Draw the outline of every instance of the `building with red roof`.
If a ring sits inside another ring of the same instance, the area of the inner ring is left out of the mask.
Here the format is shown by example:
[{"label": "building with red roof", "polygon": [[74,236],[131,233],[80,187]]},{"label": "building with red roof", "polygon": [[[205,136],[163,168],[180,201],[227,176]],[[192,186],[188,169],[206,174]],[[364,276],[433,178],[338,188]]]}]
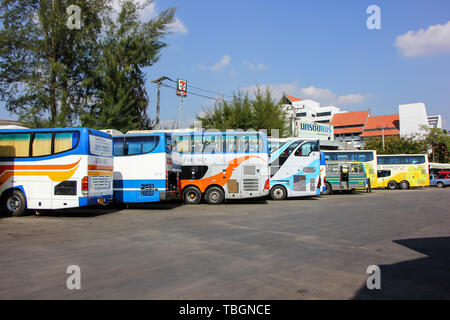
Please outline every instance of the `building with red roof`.
[{"label": "building with red roof", "polygon": [[360,136],[364,138],[367,137],[375,137],[385,135],[383,136],[394,135],[400,135],[399,122],[399,114],[396,115],[389,115],[377,116],[369,117],[365,126],[363,132]]},{"label": "building with red roof", "polygon": [[334,127],[334,132],[335,140],[342,141],[350,143],[355,147],[361,147],[365,141],[360,137],[368,120],[370,114],[370,110],[366,110],[364,111],[352,112],[336,113],[331,120],[331,123]]}]

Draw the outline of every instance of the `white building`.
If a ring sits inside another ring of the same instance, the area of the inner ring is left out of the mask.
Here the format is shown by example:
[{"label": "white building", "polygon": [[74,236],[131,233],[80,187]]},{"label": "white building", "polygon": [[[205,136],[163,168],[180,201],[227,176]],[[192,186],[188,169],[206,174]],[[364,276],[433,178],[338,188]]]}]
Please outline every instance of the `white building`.
[{"label": "white building", "polygon": [[298,98],[285,94],[282,98],[280,102],[283,108],[287,111],[287,116],[293,133],[296,129],[297,123],[299,120],[302,123],[329,123],[335,114],[344,112],[337,107],[331,106],[321,107],[319,102],[307,99],[305,100]]},{"label": "white building", "polygon": [[442,119],[441,115],[428,116],[427,114],[426,107],[424,103],[414,103],[408,104],[399,105],[400,136],[404,137],[413,135],[421,132],[423,126],[434,128],[442,128]]},{"label": "white building", "polygon": [[309,99],[305,100],[301,99],[285,94],[280,102],[282,106],[288,113],[288,118],[294,118],[298,120],[307,121],[311,121],[319,123],[330,122],[334,114],[343,112],[337,107],[331,106],[321,107],[319,102],[314,101]]}]

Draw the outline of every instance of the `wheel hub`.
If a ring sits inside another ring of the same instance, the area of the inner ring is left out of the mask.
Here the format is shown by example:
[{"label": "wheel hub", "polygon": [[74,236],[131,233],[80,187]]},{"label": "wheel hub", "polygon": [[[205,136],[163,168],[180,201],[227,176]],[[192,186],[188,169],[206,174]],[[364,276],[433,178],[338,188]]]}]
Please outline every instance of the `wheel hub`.
[{"label": "wheel hub", "polygon": [[7,206],[8,210],[12,211],[12,212],[17,210],[20,206],[20,199],[16,196],[13,196],[9,197],[6,204],[7,204]]}]

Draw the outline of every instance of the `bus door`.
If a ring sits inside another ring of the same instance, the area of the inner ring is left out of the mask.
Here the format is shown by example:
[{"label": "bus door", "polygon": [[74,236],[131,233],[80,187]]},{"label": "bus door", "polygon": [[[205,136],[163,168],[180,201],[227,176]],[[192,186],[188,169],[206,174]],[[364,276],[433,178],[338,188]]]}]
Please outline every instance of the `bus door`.
[{"label": "bus door", "polygon": [[319,141],[308,141],[299,146],[287,161],[285,165],[290,166],[290,171],[293,176],[293,191],[299,191],[315,193],[317,192],[318,179],[320,179],[320,160]]}]

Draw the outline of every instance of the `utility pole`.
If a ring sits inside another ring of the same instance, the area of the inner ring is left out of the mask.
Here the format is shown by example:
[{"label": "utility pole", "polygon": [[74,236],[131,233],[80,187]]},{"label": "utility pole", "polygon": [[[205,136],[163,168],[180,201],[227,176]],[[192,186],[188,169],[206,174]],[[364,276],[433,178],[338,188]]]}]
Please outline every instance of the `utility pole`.
[{"label": "utility pole", "polygon": [[156,118],[155,128],[156,130],[160,129],[160,90],[161,82],[165,80],[169,80],[169,78],[165,76],[164,76],[157,79],[151,81],[152,83],[156,83],[157,85],[157,99]]},{"label": "utility pole", "polygon": [[384,130],[384,126],[382,129],[382,144],[383,152],[385,149],[385,141]]}]

